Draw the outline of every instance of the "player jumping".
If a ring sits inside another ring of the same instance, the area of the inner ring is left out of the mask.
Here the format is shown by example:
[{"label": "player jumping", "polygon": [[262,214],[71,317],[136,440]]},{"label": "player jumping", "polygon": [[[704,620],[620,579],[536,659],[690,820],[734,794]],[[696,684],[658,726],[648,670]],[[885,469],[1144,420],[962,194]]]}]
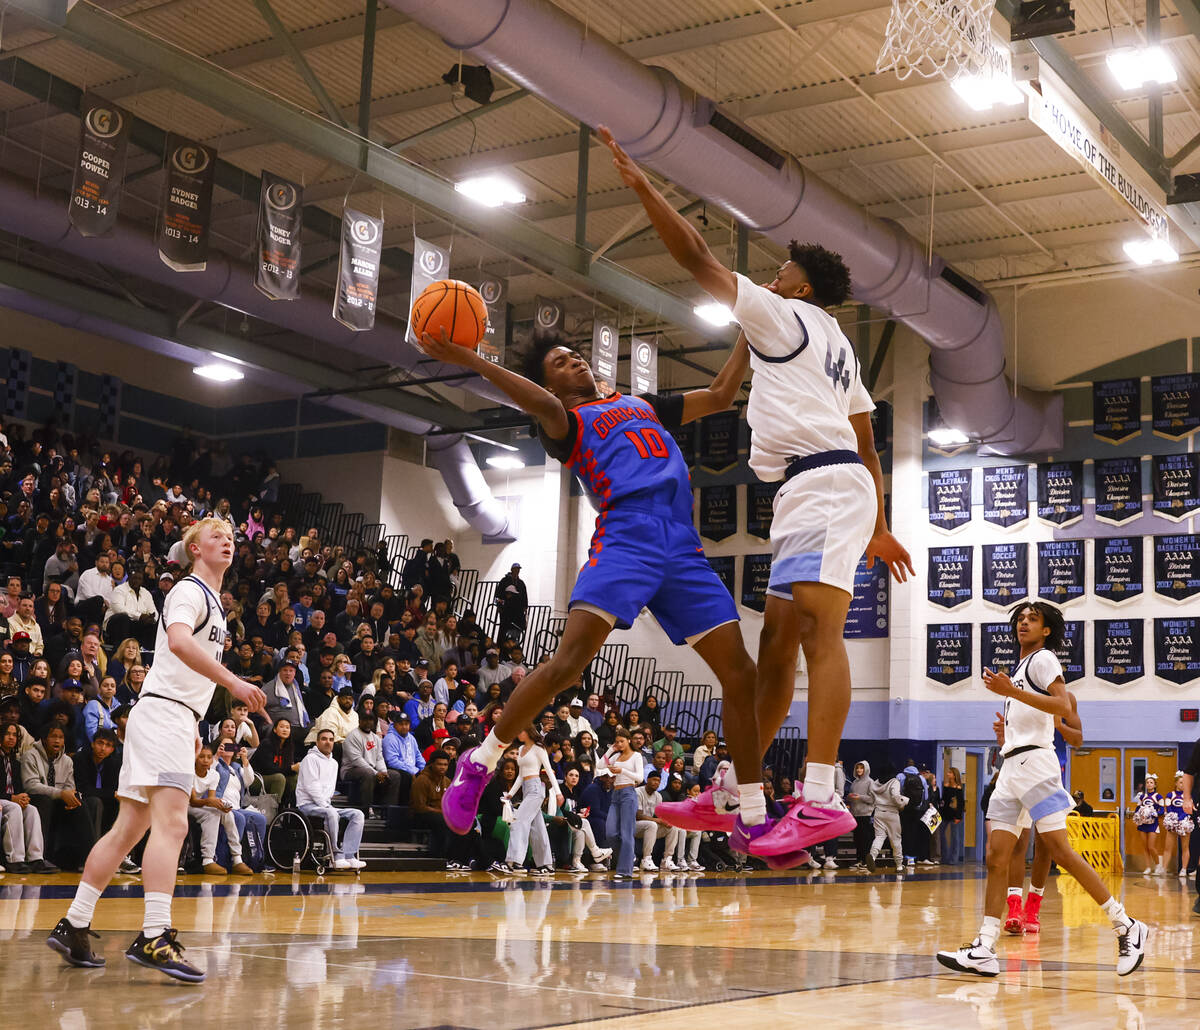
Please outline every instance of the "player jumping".
[{"label": "player jumping", "polygon": [[92,952],[90,926],[95,906],[124,858],[150,830],[142,861],[145,905],[143,929],[124,954],[132,961],[182,981],[200,983],[206,974],[185,960],[170,916],[180,851],[188,830],[188,810],[199,740],[197,724],[209,706],[217,682],[254,711],[262,710],[266,695],[257,687],[241,680],[221,664],[226,630],[225,614],[219,599],[223,575],[233,561],[234,545],[231,527],[218,518],[206,518],[190,526],[182,539],[193,569],[168,592],[158,624],[154,662],[127,725],[123,760],[117,792],[121,804],[115,824],[90,851],[73,903],[46,940],[73,967],[101,968],[106,960]]}]

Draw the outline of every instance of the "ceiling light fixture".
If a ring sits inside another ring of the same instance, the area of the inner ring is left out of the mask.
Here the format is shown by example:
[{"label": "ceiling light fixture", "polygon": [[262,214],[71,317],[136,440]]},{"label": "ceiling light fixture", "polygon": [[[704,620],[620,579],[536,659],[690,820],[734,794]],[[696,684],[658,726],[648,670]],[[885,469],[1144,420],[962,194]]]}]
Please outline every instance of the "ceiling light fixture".
[{"label": "ceiling light fixture", "polygon": [[1127,256],[1138,265],[1145,266],[1157,263],[1169,264],[1179,261],[1179,254],[1170,244],[1168,240],[1161,238],[1137,238],[1124,242],[1123,248]]},{"label": "ceiling light fixture", "polygon": [[1011,106],[1023,103],[1025,99],[1024,95],[1010,78],[1000,75],[986,75],[964,74],[958,76],[951,81],[951,85],[954,90],[972,110],[979,111],[989,110],[994,106]]},{"label": "ceiling light fixture", "polygon": [[487,207],[499,207],[506,204],[519,204],[525,202],[526,196],[510,181],[498,176],[486,175],[463,180],[454,184],[454,190]]},{"label": "ceiling light fixture", "polygon": [[716,327],[726,327],[734,320],[732,311],[725,305],[714,302],[710,302],[693,307],[694,314],[704,321]]},{"label": "ceiling light fixture", "polygon": [[1111,52],[1105,57],[1108,68],[1122,89],[1128,91],[1135,90],[1149,83],[1168,84],[1177,80],[1177,72],[1166,50],[1160,46],[1126,47]]},{"label": "ceiling light fixture", "polygon": [[949,427],[942,427],[928,431],[928,438],[935,446],[942,447],[965,445],[970,443],[970,438],[960,430]]},{"label": "ceiling light fixture", "polygon": [[498,454],[489,456],[485,459],[488,466],[501,470],[518,470],[526,467],[524,462],[518,457],[508,454]]},{"label": "ceiling light fixture", "polygon": [[223,383],[237,381],[244,379],[244,373],[239,370],[224,364],[214,363],[195,367],[192,370],[195,375],[205,378],[211,381]]}]

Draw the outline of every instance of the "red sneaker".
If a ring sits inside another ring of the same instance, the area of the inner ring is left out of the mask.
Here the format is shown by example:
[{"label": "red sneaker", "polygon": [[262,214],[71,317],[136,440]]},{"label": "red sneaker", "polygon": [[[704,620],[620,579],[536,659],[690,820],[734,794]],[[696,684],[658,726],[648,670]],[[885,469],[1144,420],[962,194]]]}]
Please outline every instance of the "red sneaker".
[{"label": "red sneaker", "polygon": [[1039,915],[1042,896],[1031,893],[1025,900],[1023,919],[1023,927],[1025,932],[1035,934],[1040,932],[1040,924]]},{"label": "red sneaker", "polygon": [[1004,930],[1008,933],[1014,935],[1022,935],[1023,929],[1022,896],[1010,894],[1007,896],[1008,914],[1004,923]]},{"label": "red sneaker", "polygon": [[836,796],[826,805],[818,805],[804,800],[796,804],[776,824],[769,833],[748,842],[749,852],[754,855],[764,857],[787,855],[805,850],[809,847],[851,832],[856,828],[856,821]]}]

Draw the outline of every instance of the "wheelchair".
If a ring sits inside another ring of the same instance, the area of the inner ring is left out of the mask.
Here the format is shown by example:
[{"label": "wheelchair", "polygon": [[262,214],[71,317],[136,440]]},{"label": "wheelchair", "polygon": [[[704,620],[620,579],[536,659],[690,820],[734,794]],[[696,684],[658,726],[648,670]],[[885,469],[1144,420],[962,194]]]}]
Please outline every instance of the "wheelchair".
[{"label": "wheelchair", "polygon": [[307,816],[294,808],[287,808],[279,811],[267,829],[266,847],[269,857],[274,866],[282,872],[293,868],[297,855],[301,865],[310,865],[318,875],[324,875],[334,862],[335,844],[330,838],[324,826],[324,820],[318,816]]}]

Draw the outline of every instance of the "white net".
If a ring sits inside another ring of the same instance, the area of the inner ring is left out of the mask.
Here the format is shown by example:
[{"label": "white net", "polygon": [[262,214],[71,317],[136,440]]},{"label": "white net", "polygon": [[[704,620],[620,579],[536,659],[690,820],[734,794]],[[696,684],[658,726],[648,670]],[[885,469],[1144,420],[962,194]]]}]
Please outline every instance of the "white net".
[{"label": "white net", "polygon": [[914,74],[927,78],[939,75],[952,79],[964,74],[977,75],[986,74],[991,39],[990,18],[995,0],[893,0],[885,39],[876,66],[877,73],[893,69],[902,81]]}]

